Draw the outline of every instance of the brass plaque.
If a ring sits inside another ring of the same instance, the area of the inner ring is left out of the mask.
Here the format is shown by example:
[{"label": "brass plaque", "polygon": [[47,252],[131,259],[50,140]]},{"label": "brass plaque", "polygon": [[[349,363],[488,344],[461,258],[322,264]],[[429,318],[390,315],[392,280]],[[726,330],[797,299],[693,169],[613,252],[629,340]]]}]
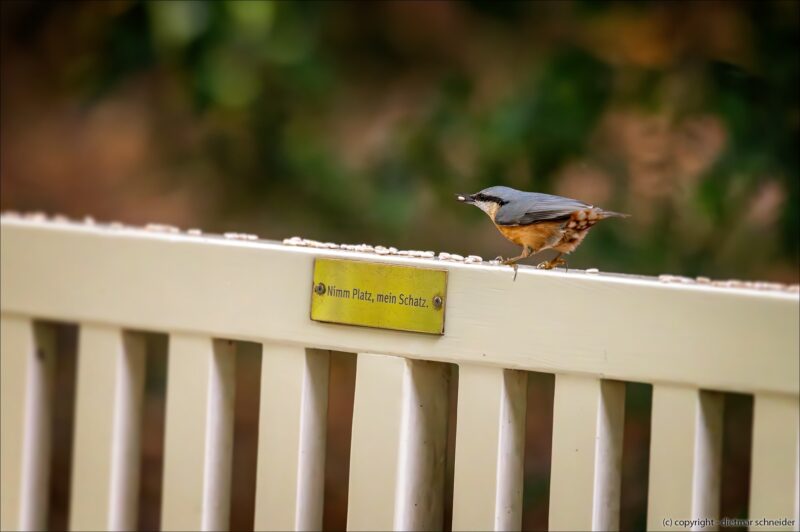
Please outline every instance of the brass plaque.
[{"label": "brass plaque", "polygon": [[409,266],[360,261],[317,258],[315,262],[311,298],[311,319],[317,321],[443,335],[446,302],[447,271]]}]

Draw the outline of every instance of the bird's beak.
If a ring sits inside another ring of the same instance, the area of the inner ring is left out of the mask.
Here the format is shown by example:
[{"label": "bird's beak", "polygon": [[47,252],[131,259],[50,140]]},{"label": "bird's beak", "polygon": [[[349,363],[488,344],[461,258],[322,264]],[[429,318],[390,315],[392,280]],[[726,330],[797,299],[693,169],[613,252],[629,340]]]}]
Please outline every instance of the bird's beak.
[{"label": "bird's beak", "polygon": [[458,201],[465,203],[470,204],[474,203],[474,200],[471,195],[467,194],[456,194],[456,197]]}]

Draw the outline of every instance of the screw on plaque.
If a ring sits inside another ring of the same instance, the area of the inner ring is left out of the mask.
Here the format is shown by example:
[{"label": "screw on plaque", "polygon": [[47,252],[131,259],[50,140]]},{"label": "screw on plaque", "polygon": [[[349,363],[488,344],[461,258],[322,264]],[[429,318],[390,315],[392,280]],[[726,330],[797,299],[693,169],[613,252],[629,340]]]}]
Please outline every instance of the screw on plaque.
[{"label": "screw on plaque", "polygon": [[442,307],[443,301],[441,296],[437,295],[433,297],[433,304],[434,308],[439,309]]},{"label": "screw on plaque", "polygon": [[320,282],[315,286],[314,290],[316,294],[321,295],[325,294],[326,290],[324,283]]}]

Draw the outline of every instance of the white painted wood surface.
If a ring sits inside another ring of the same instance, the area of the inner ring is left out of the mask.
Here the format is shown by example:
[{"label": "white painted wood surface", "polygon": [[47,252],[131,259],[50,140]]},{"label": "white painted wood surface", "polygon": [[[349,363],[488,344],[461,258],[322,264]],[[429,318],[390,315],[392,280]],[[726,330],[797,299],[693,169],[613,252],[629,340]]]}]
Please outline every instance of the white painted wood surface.
[{"label": "white painted wood surface", "polygon": [[[674,524],[674,520],[688,520],[719,519],[723,407],[723,397],[719,394],[689,388],[655,384],[653,388],[650,464],[648,502],[648,530],[672,530],[681,528]],[[695,530],[713,530],[714,526],[700,527],[696,525]]]},{"label": "white painted wood surface", "polygon": [[[1,237],[3,266],[0,277],[2,311],[40,317],[110,324],[138,330],[174,330],[215,337],[262,342],[264,338],[309,347],[349,352],[379,353],[430,360],[557,373],[575,373],[615,380],[683,384],[721,391],[797,394],[800,343],[798,294],[711,287],[702,285],[669,285],[653,279],[545,271],[521,266],[515,283],[511,268],[318,249],[298,248],[272,243],[122,229],[117,230],[20,220],[3,220]],[[449,269],[446,333],[442,338],[359,327],[346,327],[309,321],[308,295],[314,257],[351,258]],[[601,303],[602,312],[586,301]]]},{"label": "white painted wood surface", "polygon": [[352,530],[435,530],[442,528],[447,418],[447,391],[448,369],[445,365],[374,354],[359,354],[357,364],[350,470],[347,529]]},{"label": "white painted wood surface", "polygon": [[70,517],[70,530],[136,530],[140,458],[141,426],[141,411],[145,366],[145,340],[142,335],[126,334],[118,328],[83,324],[79,332],[77,390]]},{"label": "white painted wood surface", "polygon": [[37,325],[27,318],[3,314],[0,320],[0,379],[0,415],[1,445],[0,478],[2,485],[0,491],[0,527],[4,530],[43,530],[46,524],[50,465],[52,402],[52,391],[55,350],[55,338],[51,329]]},{"label": "white painted wood surface", "polygon": [[205,337],[171,334],[169,342],[167,386],[162,515],[161,530],[225,530],[228,526],[230,503],[235,355],[233,342]]},{"label": "white painted wood surface", "polygon": [[464,364],[459,369],[458,411],[456,437],[453,515],[452,530],[518,530],[521,523],[527,376],[524,372]]},{"label": "white painted wood surface", "polygon": [[555,381],[549,515],[549,530],[614,530],[619,528],[622,446],[624,419],[625,383],[570,375],[557,375]]},{"label": "white painted wood surface", "polygon": [[759,394],[754,399],[751,483],[749,515],[750,519],[776,519],[795,518],[794,526],[777,526],[767,523],[750,528],[761,530],[798,530],[797,509],[799,494],[798,488],[799,448],[798,438],[800,411],[797,397]]},{"label": "white painted wood surface", "polygon": [[[0,309],[2,313],[2,453],[0,528],[41,529],[47,518],[53,337],[32,319],[81,323],[71,526],[84,529],[129,529],[133,518],[138,428],[138,399],[144,367],[124,330],[171,331],[168,373],[162,528],[216,530],[228,526],[234,382],[234,347],[220,338],[258,342],[264,346],[255,522],[258,529],[312,530],[321,523],[328,349],[359,354],[353,427],[348,524],[350,529],[435,529],[441,525],[448,386],[445,361],[459,364],[453,530],[512,530],[520,528],[525,411],[525,370],[557,373],[554,417],[550,528],[613,528],[618,525],[619,471],[624,394],[620,380],[654,383],[647,528],[676,530],[662,519],[717,517],[719,509],[722,398],[709,390],[755,394],[750,518],[798,516],[798,398],[800,386],[800,299],[797,294],[660,283],[654,279],[521,269],[515,283],[510,268],[286,246],[270,242],[3,218],[0,228]],[[449,269],[446,335],[440,337],[310,322],[308,300],[313,260],[320,255]]]},{"label": "white painted wood surface", "polygon": [[328,396],[329,352],[275,344],[266,342],[262,347],[261,386],[257,471],[255,530],[320,530],[322,525],[327,404]]}]

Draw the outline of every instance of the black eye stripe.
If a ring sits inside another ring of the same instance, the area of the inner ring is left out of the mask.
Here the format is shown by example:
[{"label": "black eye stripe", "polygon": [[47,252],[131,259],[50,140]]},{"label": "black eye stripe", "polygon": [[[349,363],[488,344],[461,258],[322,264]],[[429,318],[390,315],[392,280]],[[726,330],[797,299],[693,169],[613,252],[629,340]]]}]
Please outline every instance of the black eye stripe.
[{"label": "black eye stripe", "polygon": [[477,201],[488,202],[494,202],[500,205],[504,205],[508,202],[494,196],[490,196],[480,193],[478,193],[473,196],[473,199]]}]

